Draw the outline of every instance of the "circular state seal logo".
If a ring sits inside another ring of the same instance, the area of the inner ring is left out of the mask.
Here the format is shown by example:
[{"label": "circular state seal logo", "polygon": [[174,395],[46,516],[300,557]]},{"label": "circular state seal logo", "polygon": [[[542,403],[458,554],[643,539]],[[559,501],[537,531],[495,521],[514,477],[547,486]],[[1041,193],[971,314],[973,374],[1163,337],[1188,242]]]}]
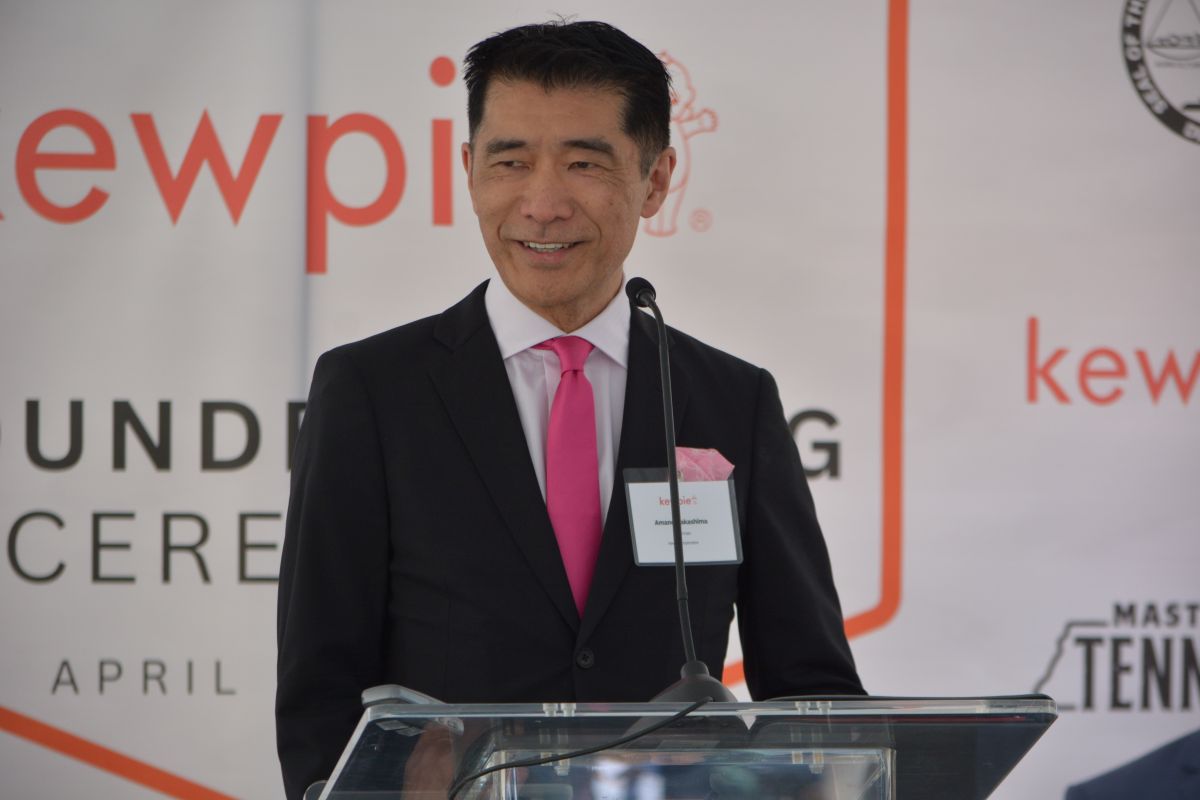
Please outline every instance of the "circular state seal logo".
[{"label": "circular state seal logo", "polygon": [[1126,0],[1122,20],[1122,50],[1128,74],[1143,103],[1161,123],[1186,140],[1200,144],[1200,0]]}]

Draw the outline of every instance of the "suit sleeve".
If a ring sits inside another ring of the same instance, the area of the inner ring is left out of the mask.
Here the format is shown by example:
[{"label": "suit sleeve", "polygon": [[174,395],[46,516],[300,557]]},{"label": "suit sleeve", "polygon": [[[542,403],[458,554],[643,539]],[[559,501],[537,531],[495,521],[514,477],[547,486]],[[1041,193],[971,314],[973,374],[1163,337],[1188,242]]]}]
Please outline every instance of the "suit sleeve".
[{"label": "suit sleeve", "polygon": [[750,469],[746,529],[743,533],[743,562],[738,585],[738,618],[747,684],[754,700],[797,694],[864,694],[844,631],[842,613],[833,580],[829,558],[795,442],[785,420],[776,383],[770,374],[760,369]]},{"label": "suit sleeve", "polygon": [[315,368],[304,420],[298,438],[281,561],[278,600],[278,646],[276,712],[277,743],[287,798],[299,798],[311,782],[328,778],[361,713],[360,692],[381,682],[387,593],[388,508],[384,467],[375,415],[364,380],[349,356],[337,350],[322,355]]}]

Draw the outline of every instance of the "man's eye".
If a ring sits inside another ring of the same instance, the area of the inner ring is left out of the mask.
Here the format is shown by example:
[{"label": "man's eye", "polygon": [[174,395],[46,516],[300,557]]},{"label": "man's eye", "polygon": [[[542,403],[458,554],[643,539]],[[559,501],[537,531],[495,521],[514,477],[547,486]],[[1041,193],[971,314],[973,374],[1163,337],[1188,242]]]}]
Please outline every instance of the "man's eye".
[{"label": "man's eye", "polygon": [[594,168],[596,166],[593,162],[579,161],[571,163],[570,168],[576,170],[586,170]]}]

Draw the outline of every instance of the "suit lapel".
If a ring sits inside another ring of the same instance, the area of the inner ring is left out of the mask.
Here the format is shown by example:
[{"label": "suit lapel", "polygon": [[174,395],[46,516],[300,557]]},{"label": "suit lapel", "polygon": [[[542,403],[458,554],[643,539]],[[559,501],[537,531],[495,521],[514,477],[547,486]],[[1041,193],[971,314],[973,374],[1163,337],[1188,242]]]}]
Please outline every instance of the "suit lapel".
[{"label": "suit lapel", "polygon": [[487,318],[483,300],[485,284],[440,317],[435,329],[435,337],[450,350],[449,356],[430,369],[432,379],[453,422],[515,542],[559,612],[574,630],[580,623],[556,541],[538,484],[502,358]]},{"label": "suit lapel", "polygon": [[[632,312],[624,409],[613,489],[595,571],[579,634],[581,642],[590,635],[610,605],[633,562],[632,546],[623,473],[624,468],[666,467],[665,439],[657,344],[657,332],[652,318],[637,309]],[[682,428],[688,393],[686,382],[672,366],[673,405],[677,432]],[[663,597],[661,602],[670,602],[670,597]]]}]

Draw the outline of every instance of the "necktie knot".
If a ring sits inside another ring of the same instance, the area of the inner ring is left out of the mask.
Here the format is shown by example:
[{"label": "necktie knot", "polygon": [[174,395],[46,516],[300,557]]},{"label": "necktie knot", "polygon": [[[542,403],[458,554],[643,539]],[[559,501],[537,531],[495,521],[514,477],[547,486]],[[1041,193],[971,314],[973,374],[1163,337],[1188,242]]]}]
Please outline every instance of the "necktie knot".
[{"label": "necktie knot", "polygon": [[537,344],[534,348],[552,350],[557,356],[560,362],[562,373],[582,370],[589,354],[594,349],[594,345],[585,339],[577,336],[562,336]]}]

